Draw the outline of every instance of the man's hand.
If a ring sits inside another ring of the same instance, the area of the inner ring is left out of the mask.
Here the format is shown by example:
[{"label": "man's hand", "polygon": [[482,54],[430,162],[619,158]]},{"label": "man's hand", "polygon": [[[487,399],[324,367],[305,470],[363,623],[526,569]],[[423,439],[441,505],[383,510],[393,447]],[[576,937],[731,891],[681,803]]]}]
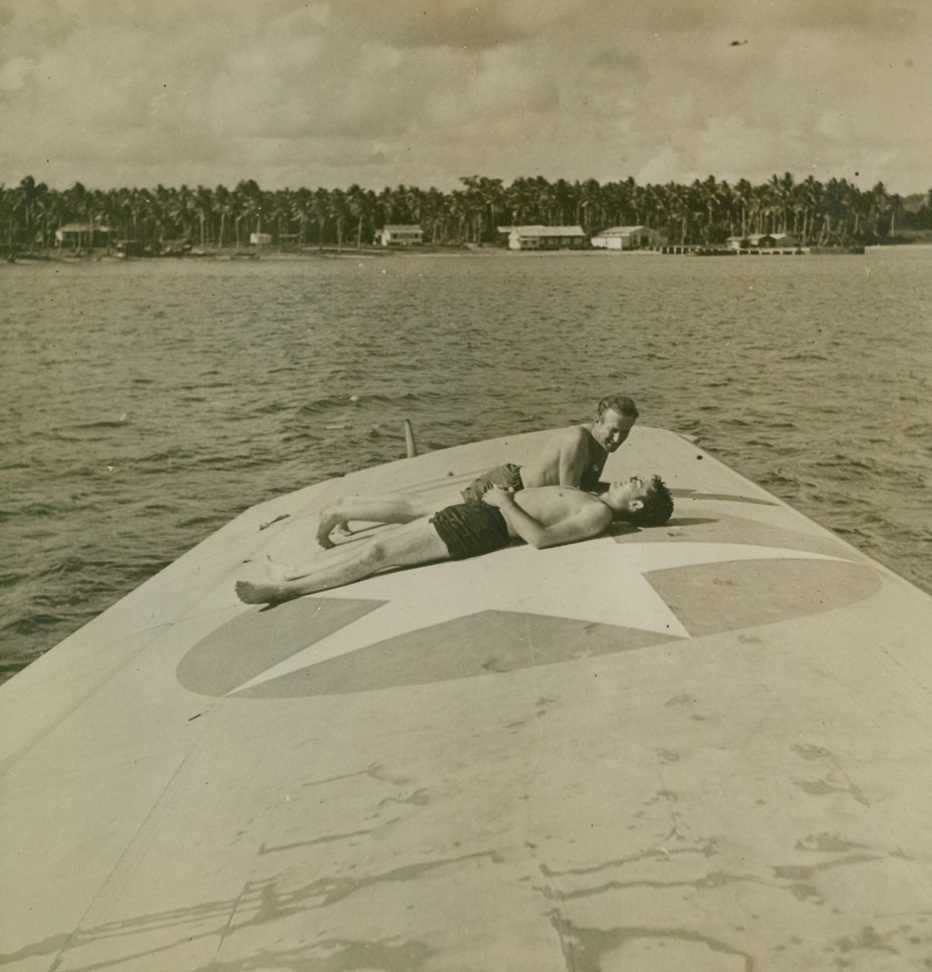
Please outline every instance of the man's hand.
[{"label": "man's hand", "polygon": [[497,508],[514,502],[514,492],[511,488],[507,490],[497,485],[492,487],[482,495],[481,500],[487,504]]}]

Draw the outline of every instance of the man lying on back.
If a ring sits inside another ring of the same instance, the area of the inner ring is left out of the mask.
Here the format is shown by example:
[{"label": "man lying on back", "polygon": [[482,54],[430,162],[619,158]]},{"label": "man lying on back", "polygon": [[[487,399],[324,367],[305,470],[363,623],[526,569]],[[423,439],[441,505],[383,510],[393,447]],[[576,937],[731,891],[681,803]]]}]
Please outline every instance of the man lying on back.
[{"label": "man lying on back", "polygon": [[[479,477],[463,491],[432,499],[409,493],[391,493],[342,497],[321,511],[317,540],[325,549],[334,545],[329,535],[337,528],[345,529],[347,522],[373,519],[383,523],[406,523],[457,503],[479,500],[494,485],[514,493],[525,488],[561,485],[577,487],[589,492],[600,492],[607,488],[600,478],[608,456],[624,443],[639,415],[632,398],[615,394],[599,400],[594,421],[559,430],[548,438],[540,454],[522,466],[510,463],[495,468]],[[363,511],[376,512],[376,517],[363,516]]]},{"label": "man lying on back", "polygon": [[[515,539],[522,539],[537,548],[566,544],[593,537],[605,531],[614,520],[625,520],[637,526],[663,525],[673,513],[673,502],[665,485],[657,475],[646,481],[636,476],[625,482],[612,483],[598,495],[563,486],[531,487],[514,494],[498,486],[491,487],[479,501],[460,503],[403,525],[396,530],[346,544],[320,555],[304,564],[288,566],[266,561],[267,583],[240,581],[235,585],[238,597],[246,603],[273,603],[349,584],[389,568],[408,567],[445,560],[458,560],[489,553],[509,545]],[[370,508],[362,518],[371,522],[379,519]]]}]

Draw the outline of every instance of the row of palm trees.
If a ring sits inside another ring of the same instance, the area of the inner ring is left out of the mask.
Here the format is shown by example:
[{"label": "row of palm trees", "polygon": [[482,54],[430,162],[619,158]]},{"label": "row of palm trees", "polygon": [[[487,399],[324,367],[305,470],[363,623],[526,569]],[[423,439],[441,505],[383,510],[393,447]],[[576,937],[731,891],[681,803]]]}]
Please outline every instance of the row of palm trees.
[{"label": "row of palm trees", "polygon": [[64,191],[53,190],[28,175],[15,187],[0,186],[0,243],[19,253],[54,244],[55,229],[68,222],[108,227],[115,237],[154,246],[182,240],[199,247],[239,247],[247,244],[252,233],[268,233],[275,243],[325,247],[359,247],[371,244],[376,232],[385,224],[420,224],[426,243],[438,245],[502,244],[501,225],[580,225],[589,236],[614,225],[645,225],[660,232],[672,244],[716,245],[737,234],[790,232],[803,245],[843,245],[879,242],[893,234],[903,209],[902,197],[889,193],[881,182],[866,192],[842,179],[796,181],[789,172],[756,186],[743,179],[733,184],[710,177],[689,184],[638,185],[633,178],[601,184],[595,179],[572,182],[520,176],[507,185],[500,179],[477,176],[461,177],[462,187],[451,192],[401,185],[376,192],[353,184],[347,189],[298,189],[264,190],[253,180],[242,180],[232,190],[220,185],[214,187],[88,189],[79,182]]}]

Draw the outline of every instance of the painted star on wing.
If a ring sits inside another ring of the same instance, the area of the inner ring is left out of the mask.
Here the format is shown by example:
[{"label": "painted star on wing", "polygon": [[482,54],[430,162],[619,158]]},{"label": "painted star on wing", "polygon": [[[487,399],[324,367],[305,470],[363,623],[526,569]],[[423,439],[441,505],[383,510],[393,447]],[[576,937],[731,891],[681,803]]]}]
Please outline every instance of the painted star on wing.
[{"label": "painted star on wing", "polygon": [[644,576],[658,570],[742,560],[773,559],[838,559],[791,549],[735,544],[699,543],[618,543],[607,537],[541,551],[522,545],[474,559],[386,573],[314,597],[383,600],[383,605],[236,688],[236,692],[391,638],[476,613],[496,610],[575,619],[589,622],[636,628],[687,639],[690,634]]}]

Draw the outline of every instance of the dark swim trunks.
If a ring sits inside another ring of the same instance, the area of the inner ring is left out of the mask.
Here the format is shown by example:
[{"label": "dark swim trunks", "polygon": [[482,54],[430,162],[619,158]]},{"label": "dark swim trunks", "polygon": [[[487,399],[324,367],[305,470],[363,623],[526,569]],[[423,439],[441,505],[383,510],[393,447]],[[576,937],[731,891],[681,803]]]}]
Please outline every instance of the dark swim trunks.
[{"label": "dark swim trunks", "polygon": [[466,559],[507,547],[511,541],[504,516],[498,509],[481,502],[471,502],[452,506],[439,511],[430,520],[440,538],[445,544],[452,560]]},{"label": "dark swim trunks", "polygon": [[516,492],[524,488],[519,466],[510,463],[495,468],[480,476],[468,487],[462,492],[463,500],[468,503],[477,501],[495,485]]}]

